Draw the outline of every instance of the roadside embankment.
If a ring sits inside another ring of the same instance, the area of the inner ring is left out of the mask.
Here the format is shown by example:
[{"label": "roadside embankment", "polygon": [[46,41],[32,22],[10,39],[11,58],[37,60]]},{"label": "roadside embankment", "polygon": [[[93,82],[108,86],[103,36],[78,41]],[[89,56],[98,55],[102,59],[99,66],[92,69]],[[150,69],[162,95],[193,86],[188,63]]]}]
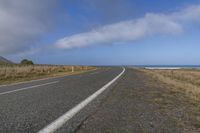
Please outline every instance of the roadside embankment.
[{"label": "roadside embankment", "polygon": [[29,65],[25,66],[19,65],[11,65],[7,66],[0,66],[0,82],[1,86],[3,84],[15,83],[19,82],[32,80],[46,78],[52,77],[63,76],[69,74],[73,74],[87,71],[96,69],[95,67],[85,66],[68,66],[50,65]]}]

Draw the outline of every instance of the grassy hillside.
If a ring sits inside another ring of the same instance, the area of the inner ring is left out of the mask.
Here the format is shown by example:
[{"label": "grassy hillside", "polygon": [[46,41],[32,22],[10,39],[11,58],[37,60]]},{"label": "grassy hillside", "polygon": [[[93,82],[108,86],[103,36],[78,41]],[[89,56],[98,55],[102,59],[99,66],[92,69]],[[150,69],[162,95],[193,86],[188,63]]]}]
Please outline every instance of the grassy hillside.
[{"label": "grassy hillside", "polygon": [[74,66],[73,69],[74,70],[72,73],[72,66],[66,66],[48,65],[31,65],[27,66],[15,65],[11,65],[7,66],[0,66],[0,84],[3,84],[16,82],[29,80],[43,78],[58,76],[61,76],[66,74],[75,73],[91,70],[96,68],[95,67],[81,66]]}]

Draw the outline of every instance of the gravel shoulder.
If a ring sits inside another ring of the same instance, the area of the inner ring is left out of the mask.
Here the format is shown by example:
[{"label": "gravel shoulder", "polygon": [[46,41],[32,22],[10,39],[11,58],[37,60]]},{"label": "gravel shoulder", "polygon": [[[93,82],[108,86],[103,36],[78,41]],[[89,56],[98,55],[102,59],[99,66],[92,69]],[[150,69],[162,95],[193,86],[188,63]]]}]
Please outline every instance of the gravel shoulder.
[{"label": "gravel shoulder", "polygon": [[142,72],[132,69],[127,69],[123,77],[111,91],[107,97],[92,115],[86,120],[85,120],[77,131],[79,133],[143,133],[179,133],[187,133],[189,132],[196,133],[200,132],[200,128],[198,128],[199,121],[197,119],[200,114],[200,104],[191,102],[182,92],[175,91],[166,85],[147,76]]}]

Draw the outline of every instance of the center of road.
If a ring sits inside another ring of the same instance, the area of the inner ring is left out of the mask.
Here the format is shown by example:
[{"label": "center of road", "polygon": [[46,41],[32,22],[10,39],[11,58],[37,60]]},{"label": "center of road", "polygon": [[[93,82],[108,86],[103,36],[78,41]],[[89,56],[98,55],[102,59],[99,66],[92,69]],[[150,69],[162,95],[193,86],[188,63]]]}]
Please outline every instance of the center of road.
[{"label": "center of road", "polygon": [[100,73],[98,72],[94,72],[89,74],[91,74],[92,75]]},{"label": "center of road", "polygon": [[118,75],[112,80],[105,85],[97,91],[83,101],[74,107],[64,114],[48,125],[39,131],[38,133],[52,133],[54,132],[61,127],[74,116],[81,110],[85,107],[92,101],[96,98],[110,86],[122,76],[125,71],[125,68],[123,68],[122,72]]}]

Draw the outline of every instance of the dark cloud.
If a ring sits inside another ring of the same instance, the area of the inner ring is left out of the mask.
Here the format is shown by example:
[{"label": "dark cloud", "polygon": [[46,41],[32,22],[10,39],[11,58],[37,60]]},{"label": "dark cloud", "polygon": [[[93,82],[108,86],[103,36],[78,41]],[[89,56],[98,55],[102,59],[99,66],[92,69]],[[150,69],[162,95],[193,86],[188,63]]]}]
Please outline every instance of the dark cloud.
[{"label": "dark cloud", "polygon": [[33,46],[35,42],[39,39],[42,34],[49,30],[53,23],[53,18],[55,15],[53,9],[54,11],[56,5],[55,0],[22,0],[18,1],[14,0],[1,0],[0,3],[0,54],[15,54],[21,52],[27,51],[29,48]]}]

